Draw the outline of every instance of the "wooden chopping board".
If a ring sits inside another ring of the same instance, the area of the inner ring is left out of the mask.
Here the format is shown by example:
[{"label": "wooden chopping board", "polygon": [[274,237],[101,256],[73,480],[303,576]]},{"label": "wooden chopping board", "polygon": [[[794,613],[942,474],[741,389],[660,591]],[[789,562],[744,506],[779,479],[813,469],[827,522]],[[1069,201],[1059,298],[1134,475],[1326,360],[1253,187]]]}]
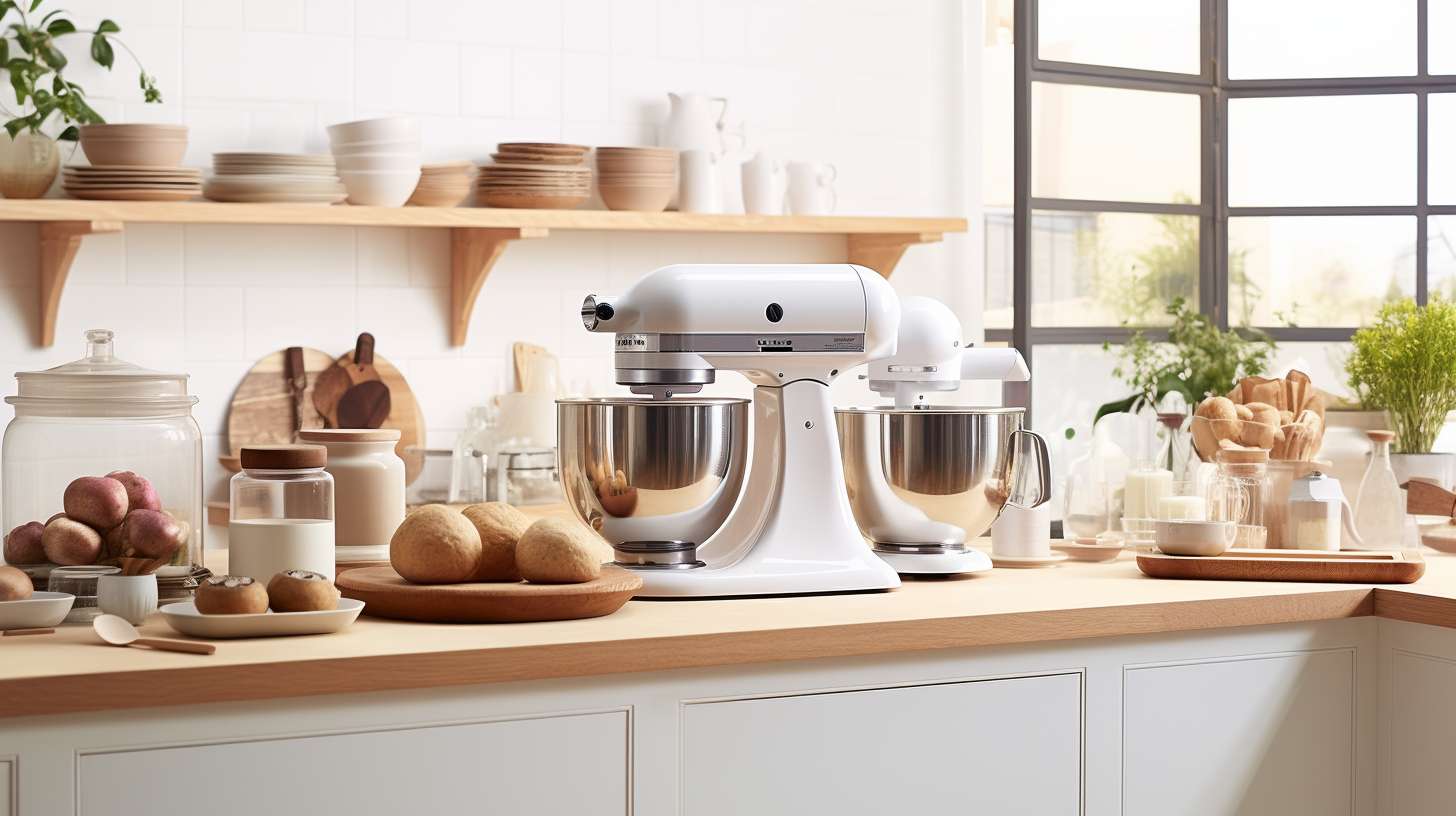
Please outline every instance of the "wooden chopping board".
[{"label": "wooden chopping board", "polygon": [[[236,456],[242,446],[253,444],[285,444],[293,441],[293,420],[291,396],[284,376],[285,350],[279,350],[260,359],[244,377],[235,392],[228,413],[228,446],[230,455]],[[423,468],[424,458],[421,451],[426,438],[424,419],[414,395],[399,370],[382,357],[375,355],[373,365],[381,381],[389,387],[391,398],[391,412],[381,427],[401,430],[401,438],[395,450],[405,463],[407,484],[414,482]],[[304,365],[308,381],[301,405],[304,429],[325,428],[325,421],[314,406],[313,387],[319,375],[336,363],[335,358],[325,352],[305,348]],[[336,358],[339,364],[353,367],[353,351]]]},{"label": "wooden chopping board", "polygon": [[557,621],[605,616],[617,611],[642,587],[641,577],[616,566],[604,566],[601,576],[595,580],[579,584],[479,583],[445,585],[420,585],[406,582],[390,566],[353,569],[338,575],[336,583],[343,596],[365,601],[365,615],[413,621],[470,623]]},{"label": "wooden chopping board", "polygon": [[1139,570],[1153,578],[1340,583],[1411,583],[1423,576],[1426,564],[1418,551],[1327,551],[1272,549],[1231,549],[1218,556],[1205,557],[1168,555],[1149,548],[1138,550],[1136,557]]}]

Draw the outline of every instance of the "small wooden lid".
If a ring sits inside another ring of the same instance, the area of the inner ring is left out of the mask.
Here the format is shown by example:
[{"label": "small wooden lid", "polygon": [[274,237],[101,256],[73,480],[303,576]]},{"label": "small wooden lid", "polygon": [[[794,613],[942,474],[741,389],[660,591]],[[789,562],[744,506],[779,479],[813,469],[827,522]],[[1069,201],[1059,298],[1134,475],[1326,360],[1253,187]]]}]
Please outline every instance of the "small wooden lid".
[{"label": "small wooden lid", "polygon": [[298,437],[302,442],[326,444],[332,442],[398,442],[401,437],[401,431],[397,429],[387,428],[377,429],[306,429],[298,432]]},{"label": "small wooden lid", "polygon": [[240,454],[241,466],[245,469],[284,470],[325,467],[327,460],[327,450],[323,445],[305,444],[294,445],[259,445],[242,447]]},{"label": "small wooden lid", "polygon": [[1388,430],[1370,430],[1366,431],[1367,438],[1373,441],[1378,441],[1389,442],[1395,440],[1395,433]]},{"label": "small wooden lid", "polygon": [[1270,450],[1261,448],[1225,448],[1219,450],[1216,455],[1216,461],[1232,464],[1257,464],[1268,463],[1270,456]]}]

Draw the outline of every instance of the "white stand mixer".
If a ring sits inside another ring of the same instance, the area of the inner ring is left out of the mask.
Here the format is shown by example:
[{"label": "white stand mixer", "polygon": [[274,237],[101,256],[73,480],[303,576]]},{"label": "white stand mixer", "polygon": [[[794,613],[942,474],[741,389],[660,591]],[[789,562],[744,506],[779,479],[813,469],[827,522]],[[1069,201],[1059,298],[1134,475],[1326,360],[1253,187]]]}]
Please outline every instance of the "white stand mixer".
[{"label": "white stand mixer", "polygon": [[645,582],[640,597],[710,597],[883,590],[899,586],[898,574],[865,545],[847,499],[829,382],[852,367],[893,353],[900,324],[900,300],[886,281],[871,269],[847,264],[817,265],[682,265],[659,268],[619,296],[587,297],[581,312],[588,330],[616,333],[616,382],[657,398],[699,391],[721,369],[740,371],[756,386],[753,401],[753,446],[746,487],[724,524],[696,550],[702,565],[687,569],[637,569]]}]

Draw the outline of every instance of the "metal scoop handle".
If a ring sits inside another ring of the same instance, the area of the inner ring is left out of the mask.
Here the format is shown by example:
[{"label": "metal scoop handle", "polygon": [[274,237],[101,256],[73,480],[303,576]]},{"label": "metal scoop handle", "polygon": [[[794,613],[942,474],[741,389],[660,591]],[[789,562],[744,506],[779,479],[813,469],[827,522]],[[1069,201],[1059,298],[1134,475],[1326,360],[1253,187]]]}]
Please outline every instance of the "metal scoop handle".
[{"label": "metal scoop handle", "polygon": [[[1044,439],[1039,435],[1023,428],[1018,428],[1010,434],[1013,444],[1018,444],[1012,477],[1013,491],[1008,500],[1008,504],[1024,509],[1037,508],[1051,499],[1051,477],[1048,448]],[[1036,479],[1037,488],[1034,499],[1028,500],[1024,487],[1023,470],[1026,459],[1021,453],[1020,442],[1024,442],[1035,455]]]}]

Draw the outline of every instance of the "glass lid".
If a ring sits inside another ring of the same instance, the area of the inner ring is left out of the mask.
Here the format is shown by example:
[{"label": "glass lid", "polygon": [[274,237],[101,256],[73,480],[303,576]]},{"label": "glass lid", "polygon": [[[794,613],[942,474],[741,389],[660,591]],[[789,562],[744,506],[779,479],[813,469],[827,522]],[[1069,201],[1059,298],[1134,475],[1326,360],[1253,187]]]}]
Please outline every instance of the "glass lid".
[{"label": "glass lid", "polygon": [[74,401],[139,402],[158,407],[167,405],[190,406],[197,401],[187,393],[187,375],[153,371],[119,359],[113,353],[113,332],[105,329],[86,330],[86,357],[42,371],[16,373],[18,392],[16,396],[6,398],[7,403],[21,405],[34,401]]}]

